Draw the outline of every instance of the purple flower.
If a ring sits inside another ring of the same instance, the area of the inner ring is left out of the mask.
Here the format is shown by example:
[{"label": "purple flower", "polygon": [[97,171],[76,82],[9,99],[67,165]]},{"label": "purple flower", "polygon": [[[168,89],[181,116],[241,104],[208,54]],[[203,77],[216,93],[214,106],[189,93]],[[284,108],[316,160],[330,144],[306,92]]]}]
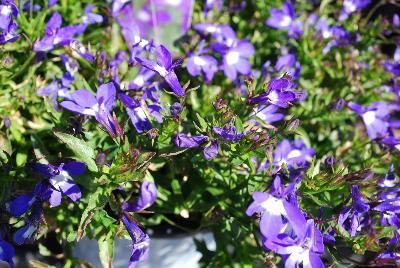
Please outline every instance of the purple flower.
[{"label": "purple flower", "polygon": [[53,81],[45,87],[38,89],[37,94],[39,96],[47,96],[55,109],[55,110],[60,111],[59,106],[57,100],[58,97],[63,97],[61,98],[69,99],[70,94],[69,89],[64,87],[57,82],[58,81]]},{"label": "purple flower", "polygon": [[[129,1],[113,1],[113,15],[121,27],[121,31],[130,51],[133,53],[136,49],[145,47],[150,44],[148,40],[142,39],[145,35],[145,33],[141,33],[141,29],[139,28],[138,21],[134,19],[135,17],[134,10],[132,4],[124,5]],[[116,13],[114,13],[114,4],[115,6]]]},{"label": "purple flower", "polygon": [[65,67],[66,71],[62,78],[62,85],[66,87],[70,85],[74,80],[75,79],[75,75],[78,71],[79,67],[78,61],[73,58],[70,57],[65,54],[61,54],[60,57]]},{"label": "purple flower", "polygon": [[244,132],[238,134],[236,129],[233,125],[229,125],[229,126],[223,128],[215,126],[212,127],[213,131],[219,136],[226,140],[235,142],[239,141],[244,138],[245,134]]},{"label": "purple flower", "polygon": [[36,234],[39,227],[42,216],[42,205],[40,204],[36,204],[33,208],[31,213],[27,219],[25,225],[17,230],[14,234],[13,239],[16,245],[21,245],[27,241],[32,241],[34,238]]},{"label": "purple flower", "polygon": [[259,95],[248,99],[248,103],[252,105],[257,104],[272,104],[282,108],[288,108],[289,103],[296,100],[296,96],[295,92],[292,88],[292,83],[288,79],[283,77],[283,78],[272,80],[268,88],[267,92],[263,93]]},{"label": "purple flower", "polygon": [[69,44],[73,39],[74,36],[81,32],[81,25],[72,26],[68,26],[61,28],[62,20],[61,16],[58,12],[54,12],[52,16],[48,22],[46,26],[45,35],[42,39],[38,39],[35,43],[33,49],[36,52],[48,52],[52,50],[57,46],[61,46]]},{"label": "purple flower", "polygon": [[367,107],[364,107],[353,102],[348,103],[349,108],[354,111],[360,116],[361,116],[364,122],[369,138],[372,140],[385,137],[389,132],[389,127],[391,126],[391,122],[389,122],[390,116],[390,112],[394,110],[398,110],[397,105],[391,105],[381,101],[374,103]]},{"label": "purple flower", "polygon": [[61,201],[62,193],[67,196],[74,202],[78,201],[81,197],[81,192],[79,186],[69,178],[73,176],[77,176],[81,175],[85,172],[86,166],[84,163],[78,162],[69,162],[67,163],[63,163],[58,166],[48,165],[37,163],[32,166],[39,171],[44,175],[49,178],[49,181],[52,186],[50,189],[50,207],[55,207],[60,205]]},{"label": "purple flower", "polygon": [[19,13],[18,7],[16,5],[13,0],[8,0],[6,1],[1,1],[0,8],[0,30],[7,31],[8,31],[9,27],[9,26],[12,22],[12,16],[17,17]]},{"label": "purple flower", "polygon": [[203,135],[195,136],[188,136],[187,134],[179,133],[174,137],[174,142],[176,146],[183,148],[192,148],[200,146],[202,144],[207,141],[208,137]]},{"label": "purple flower", "polygon": [[129,0],[113,0],[112,7],[112,16],[116,16],[119,12],[124,6],[127,3],[131,1]]},{"label": "purple flower", "polygon": [[19,37],[20,36],[16,31],[18,27],[16,23],[15,22],[11,22],[6,30],[0,32],[0,44],[4,44],[8,42],[15,42]]},{"label": "purple flower", "polygon": [[149,207],[156,201],[157,195],[157,190],[156,186],[153,182],[145,181],[141,185],[139,197],[134,203],[123,203],[122,206],[123,210],[129,212],[138,212],[143,210]]},{"label": "purple flower", "polygon": [[201,73],[204,75],[206,83],[210,83],[214,75],[218,70],[218,64],[217,60],[213,57],[209,55],[202,55],[202,54],[207,52],[207,50],[203,48],[204,43],[203,39],[197,52],[190,55],[186,63],[187,69],[190,75],[195,76],[199,75]]},{"label": "purple flower", "polygon": [[85,9],[84,11],[84,15],[82,18],[83,23],[87,25],[93,24],[95,23],[99,23],[99,24],[103,22],[103,17],[100,15],[93,13],[92,10],[96,7],[92,4],[88,4]]},{"label": "purple flower", "polygon": [[185,91],[181,86],[175,73],[174,70],[176,68],[181,64],[181,59],[172,64],[172,55],[168,49],[162,45],[157,47],[157,64],[149,60],[136,57],[135,58],[142,66],[157,73],[164,78],[175,94],[180,97],[185,96]]},{"label": "purple flower", "polygon": [[249,62],[248,63],[248,58],[254,54],[255,50],[252,44],[245,40],[241,40],[234,45],[224,53],[223,60],[223,65],[222,67],[226,76],[232,81],[236,79],[238,73],[245,75],[249,75],[251,72],[251,66]]},{"label": "purple flower", "polygon": [[314,149],[310,148],[307,148],[302,139],[295,140],[292,145],[287,139],[284,139],[277,147],[274,152],[273,157],[273,164],[275,167],[275,172],[279,171],[283,164],[286,164],[289,169],[293,169],[306,167],[309,159],[313,157],[315,153]]},{"label": "purple flower", "polygon": [[208,13],[208,12],[214,8],[218,9],[217,10],[217,11],[221,11],[223,6],[223,1],[225,0],[205,0],[204,6],[203,9],[203,13],[206,18]]},{"label": "purple flower", "polygon": [[183,107],[181,103],[176,102],[172,104],[170,108],[171,115],[174,117],[178,116],[182,111],[183,109]]},{"label": "purple flower", "polygon": [[384,68],[386,71],[391,73],[396,77],[400,76],[400,62],[396,62],[390,63],[392,62],[387,62],[384,64]]},{"label": "purple flower", "polygon": [[123,93],[119,93],[119,97],[121,101],[127,109],[128,113],[128,117],[129,116],[133,125],[137,131],[138,133],[142,133],[144,131],[149,131],[152,127],[151,123],[143,109],[140,102],[133,99],[127,95]]},{"label": "purple flower", "polygon": [[263,105],[256,107],[255,112],[252,114],[263,120],[266,124],[270,124],[281,120],[286,116],[284,114],[280,113],[277,112],[279,108],[278,106],[272,105],[267,106]]},{"label": "purple flower", "polygon": [[325,267],[320,257],[324,252],[323,236],[318,228],[314,224],[314,220],[310,219],[303,223],[305,224],[301,227],[306,231],[299,233],[295,232],[298,238],[294,239],[287,239],[282,243],[283,245],[276,243],[280,246],[274,251],[284,256],[286,260],[285,263],[285,267],[299,267],[302,263],[302,267],[319,268]]},{"label": "purple flower", "polygon": [[154,72],[150,70],[145,68],[141,68],[139,72],[135,78],[133,79],[135,80],[130,81],[128,88],[130,90],[137,90],[144,87],[148,82],[155,74]]},{"label": "purple flower", "polygon": [[90,91],[85,89],[81,89],[71,93],[71,100],[61,102],[60,105],[66,109],[79,114],[91,116],[94,116],[98,122],[104,126],[111,135],[116,136],[120,135],[120,128],[116,119],[112,117],[110,113],[115,105],[116,89],[113,83],[111,82],[106,84],[101,85],[98,89],[96,98]]},{"label": "purple flower", "polygon": [[217,141],[215,140],[213,140],[209,145],[205,147],[203,151],[203,155],[206,160],[210,160],[214,158],[218,155],[219,149],[219,145]]},{"label": "purple flower", "polygon": [[105,76],[110,75],[113,81],[117,83],[118,84],[120,84],[119,70],[119,66],[124,62],[126,58],[126,52],[121,50],[116,53],[114,57],[109,63],[107,67],[103,70],[101,72],[99,76],[99,81],[101,82],[103,81]]},{"label": "purple flower", "polygon": [[94,61],[94,57],[90,52],[80,41],[76,40],[72,40],[69,44],[72,50],[74,51],[83,58],[89,61],[89,62],[93,62]]},{"label": "purple flower", "polygon": [[3,120],[5,128],[8,129],[9,129],[11,125],[11,121],[9,117],[8,116],[4,116]]},{"label": "purple flower", "polygon": [[287,197],[291,196],[291,200],[293,200],[294,184],[289,184],[287,188],[285,188],[279,175],[277,175],[274,180],[269,193],[261,192],[254,192],[252,196],[254,200],[245,212],[249,217],[255,213],[261,213],[260,230],[264,239],[264,243],[267,241],[275,241],[280,233],[290,224],[295,230],[304,228],[305,222],[304,216],[296,204],[292,202],[288,201]]},{"label": "purple flower", "polygon": [[14,263],[12,257],[13,259],[14,253],[14,249],[12,245],[5,241],[0,238],[0,260],[7,262],[11,266],[9,267],[14,268]]},{"label": "purple flower", "polygon": [[13,200],[7,203],[6,206],[8,212],[15,217],[19,217],[25,213],[36,203],[40,203],[48,200],[50,196],[50,189],[48,184],[44,181],[37,183],[35,187],[34,192],[30,193],[31,194],[20,195]]},{"label": "purple flower", "polygon": [[276,72],[281,72],[289,73],[292,77],[295,81],[296,80],[300,77],[301,67],[300,63],[296,60],[296,58],[294,54],[288,53],[288,54],[281,56],[276,63],[275,68]]},{"label": "purple flower", "polygon": [[350,16],[349,15],[358,10],[360,10],[364,8],[371,3],[371,0],[344,0],[343,5],[343,7],[340,13],[339,20],[340,21],[342,21],[348,18]]},{"label": "purple flower", "polygon": [[48,5],[50,8],[57,4],[58,0],[48,0]]},{"label": "purple flower", "polygon": [[295,11],[293,5],[289,2],[285,2],[283,5],[281,10],[273,8],[270,11],[270,18],[266,20],[266,24],[271,27],[279,29],[285,29],[289,30],[289,35],[296,38],[300,36],[302,33],[302,24],[298,22],[296,22]]},{"label": "purple flower", "polygon": [[149,254],[149,244],[150,240],[149,236],[140,229],[135,223],[131,221],[124,215],[123,214],[122,219],[122,220],[132,240],[133,246],[131,257],[129,261],[129,266],[130,268],[134,268],[138,262],[139,262],[143,261],[147,259]]},{"label": "purple flower", "polygon": [[361,223],[362,219],[369,210],[370,206],[365,203],[357,185],[353,185],[351,190],[352,200],[352,205],[344,208],[340,213],[338,221],[338,224],[343,228],[350,233],[351,236],[355,236],[356,232],[360,231],[361,227]]},{"label": "purple flower", "polygon": [[203,24],[196,24],[194,27],[195,30],[204,35],[205,34],[210,34],[216,39],[217,43],[223,46],[224,47],[230,47],[234,45],[237,40],[235,31],[228,25]]}]

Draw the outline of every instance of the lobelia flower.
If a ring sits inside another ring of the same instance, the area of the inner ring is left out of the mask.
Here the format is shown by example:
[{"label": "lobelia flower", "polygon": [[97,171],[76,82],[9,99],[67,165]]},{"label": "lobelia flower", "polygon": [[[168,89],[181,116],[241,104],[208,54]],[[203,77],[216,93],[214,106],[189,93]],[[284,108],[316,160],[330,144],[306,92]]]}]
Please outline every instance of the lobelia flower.
[{"label": "lobelia flower", "polygon": [[14,234],[13,239],[16,245],[22,245],[26,241],[30,241],[34,240],[34,238],[38,230],[42,216],[43,212],[41,203],[36,203],[33,207],[30,215],[26,218],[25,223],[25,225],[17,230]]},{"label": "lobelia flower", "polygon": [[247,216],[251,216],[255,213],[261,213],[260,225],[259,223],[261,233],[263,236],[263,241],[264,245],[269,245],[269,249],[273,249],[277,248],[272,244],[272,241],[279,240],[278,235],[289,225],[293,227],[293,229],[299,229],[304,228],[305,222],[304,216],[302,214],[296,203],[288,201],[287,197],[291,196],[293,201],[294,188],[294,184],[292,183],[285,188],[279,175],[276,175],[269,193],[263,192],[254,192],[252,195],[254,201],[249,206],[246,211]]},{"label": "lobelia flower", "polygon": [[282,120],[285,116],[284,114],[280,113],[277,112],[279,108],[278,106],[274,105],[267,105],[269,106],[263,105],[259,105],[261,106],[256,107],[255,112],[251,114],[255,116],[256,116],[262,120],[267,124],[269,124]]},{"label": "lobelia flower", "polygon": [[222,9],[224,0],[205,0],[204,6],[203,9],[203,14],[206,18],[208,14],[213,8],[216,8],[219,13]]},{"label": "lobelia flower", "polygon": [[[191,24],[192,14],[195,0],[173,0],[175,1],[167,0],[154,0],[154,4],[158,7],[168,7],[168,9],[173,9],[175,13],[177,10],[181,15],[182,19],[181,24],[181,28],[183,32],[187,32],[189,29]],[[168,12],[168,21],[166,22],[169,22],[169,18],[170,16]],[[158,16],[157,20],[159,21],[160,19]],[[166,17],[164,14],[164,18]]]},{"label": "lobelia flower", "polygon": [[213,57],[209,55],[201,55],[209,50],[203,48],[205,40],[202,40],[198,51],[189,55],[186,64],[187,69],[190,75],[195,76],[199,75],[201,72],[205,78],[206,83],[210,83],[214,75],[218,70],[218,64],[217,60]]},{"label": "lobelia flower", "polygon": [[90,62],[92,62],[94,61],[94,57],[90,52],[80,41],[76,40],[72,40],[69,44],[72,50],[82,57]]},{"label": "lobelia flower", "polygon": [[149,81],[155,74],[154,72],[150,70],[145,68],[141,68],[139,72],[135,78],[133,79],[135,80],[130,81],[128,87],[129,90],[138,90],[146,85]]},{"label": "lobelia flower", "polygon": [[0,30],[3,31],[8,31],[10,24],[13,24],[12,17],[17,17],[19,13],[19,10],[17,6],[13,0],[1,0],[0,3]]},{"label": "lobelia flower", "polygon": [[176,102],[172,104],[170,108],[171,115],[174,117],[178,116],[182,111],[183,109],[183,107],[181,103]]},{"label": "lobelia flower", "polygon": [[271,27],[279,29],[285,29],[289,31],[289,36],[296,38],[298,38],[302,33],[302,25],[300,22],[296,22],[295,11],[293,5],[289,2],[285,2],[283,5],[281,10],[273,8],[270,11],[270,18],[266,20],[266,24]]},{"label": "lobelia flower", "polygon": [[301,70],[301,66],[299,62],[296,59],[295,55],[290,53],[287,54],[282,56],[281,56],[276,63],[275,68],[276,72],[286,72],[290,74],[293,79],[294,80],[295,80],[299,79]]},{"label": "lobelia flower", "polygon": [[28,211],[34,204],[43,202],[49,200],[51,192],[49,185],[45,180],[41,182],[37,183],[35,187],[34,192],[30,193],[31,194],[20,195],[13,200],[7,203],[6,206],[8,212],[15,217],[19,217]]},{"label": "lobelia flower", "polygon": [[398,110],[399,109],[397,105],[388,104],[382,101],[380,101],[372,104],[367,107],[364,107],[353,102],[348,102],[348,107],[362,117],[368,135],[371,140],[374,140],[378,138],[383,138],[389,133],[389,129],[391,125],[395,125],[396,122],[389,122],[390,116],[390,112],[394,110]]},{"label": "lobelia flower", "polygon": [[132,18],[137,18],[134,13],[134,9],[132,4],[124,5],[129,1],[114,1],[114,3],[121,4],[122,2],[122,6],[117,8],[118,12],[114,14],[113,12],[113,16],[121,27],[121,31],[124,38],[127,44],[129,49],[133,55],[137,56],[139,50],[140,53],[144,49],[149,50],[153,47],[152,42],[142,38],[146,36],[147,32],[143,29],[138,26],[139,21]]},{"label": "lobelia flower", "polygon": [[252,105],[257,104],[272,104],[282,108],[288,108],[289,103],[296,100],[296,96],[295,92],[292,88],[292,84],[291,81],[284,77],[278,79],[272,80],[268,88],[267,92],[258,95],[253,97],[248,98],[248,104]]},{"label": "lobelia flower", "polygon": [[103,84],[98,88],[96,97],[89,91],[85,89],[81,89],[74,92],[70,94],[70,100],[64,101],[59,104],[66,109],[79,114],[91,116],[94,116],[99,123],[103,125],[112,136],[116,136],[120,135],[122,131],[119,126],[116,118],[112,117],[110,113],[115,105],[116,91],[115,85],[111,82],[106,84]]},{"label": "lobelia flower", "polygon": [[81,32],[82,25],[67,26],[61,28],[62,20],[61,15],[57,12],[55,12],[47,23],[45,32],[45,36],[41,39],[36,40],[33,49],[36,52],[42,52],[46,53],[54,49],[55,47],[60,46],[68,45],[73,39],[75,35]]},{"label": "lobelia flower", "polygon": [[[141,101],[137,101],[127,95],[123,93],[119,93],[119,97],[124,106],[127,108],[128,114],[130,118],[133,125],[138,133],[143,133],[143,131],[149,131],[152,127],[151,123],[147,116],[142,107]],[[147,108],[151,115],[156,118],[159,123],[162,123],[163,121],[161,114],[161,107],[157,105],[148,105]]]},{"label": "lobelia flower", "polygon": [[250,75],[251,71],[251,66],[249,62],[248,63],[248,58],[254,54],[255,52],[254,46],[246,40],[240,40],[229,48],[228,50],[223,52],[223,63],[222,68],[226,76],[232,81],[236,79],[238,73],[245,75]]},{"label": "lobelia flower", "polygon": [[185,96],[185,91],[181,86],[178,79],[176,73],[175,75],[174,69],[180,65],[182,60],[179,60],[173,63],[172,62],[172,55],[168,49],[162,45],[157,47],[157,64],[149,60],[136,57],[135,58],[142,66],[157,73],[164,78],[173,91],[177,96],[181,97]]},{"label": "lobelia flower", "polygon": [[204,135],[194,136],[188,136],[187,134],[179,133],[173,139],[176,146],[183,148],[192,148],[197,147],[204,143],[208,140],[208,137]]},{"label": "lobelia flower", "polygon": [[88,4],[85,8],[84,12],[84,16],[82,18],[83,24],[87,25],[86,26],[97,23],[99,24],[103,22],[103,17],[100,15],[92,12],[95,7],[93,4]]},{"label": "lobelia flower", "polygon": [[215,126],[212,127],[213,131],[219,136],[226,140],[235,142],[239,141],[244,138],[245,134],[245,132],[239,133],[237,133],[236,127],[232,125],[228,125],[228,126],[223,128]]},{"label": "lobelia flower", "polygon": [[139,197],[134,203],[129,203],[125,202],[122,204],[122,208],[124,211],[131,212],[138,212],[143,210],[151,206],[156,201],[157,195],[157,190],[156,186],[153,182],[147,181],[143,181],[142,185],[141,185]]},{"label": "lobelia flower", "polygon": [[50,196],[49,200],[50,204],[50,207],[55,207],[61,204],[62,193],[67,196],[74,202],[78,201],[81,197],[81,192],[79,186],[75,182],[71,180],[71,177],[81,175],[85,173],[86,167],[84,163],[72,161],[73,162],[63,163],[58,166],[41,164],[39,163],[33,164],[33,168],[40,172],[45,176],[49,178],[49,183],[53,186],[50,189]]},{"label": "lobelia flower", "polygon": [[12,257],[13,259],[14,253],[14,249],[12,245],[4,240],[0,237],[0,260],[3,261],[7,262],[10,266],[12,268],[14,268],[14,263]]},{"label": "lobelia flower", "polygon": [[362,219],[369,210],[370,206],[364,201],[362,196],[357,185],[353,185],[351,190],[352,202],[352,206],[346,206],[340,213],[338,220],[338,224],[347,231],[348,231],[351,236],[355,236],[357,232],[361,230],[361,223]]},{"label": "lobelia flower", "polygon": [[340,21],[342,21],[348,18],[350,14],[354,13],[355,11],[363,9],[371,3],[371,0],[344,0],[342,9],[340,13],[339,20]]},{"label": "lobelia flower", "polygon": [[120,84],[119,70],[119,66],[124,62],[126,58],[126,54],[125,51],[119,50],[115,55],[113,59],[111,60],[106,68],[102,70],[99,76],[99,81],[102,82],[107,74],[110,75],[112,80],[118,84]]},{"label": "lobelia flower", "polygon": [[286,164],[289,170],[292,170],[298,168],[302,168],[306,167],[308,163],[308,159],[312,158],[316,152],[311,148],[307,148],[302,139],[295,140],[292,145],[287,139],[284,139],[276,148],[273,155],[273,163],[271,163],[275,166],[274,173],[280,170],[283,164]]},{"label": "lobelia flower", "polygon": [[[69,99],[70,97],[70,91],[68,88],[64,87],[64,85],[59,83],[58,81],[54,81],[42,88],[38,89],[37,94],[37,95],[42,97],[46,95],[49,99],[53,107],[58,111],[60,110],[57,100],[58,97],[61,97],[65,99]],[[71,82],[66,79],[68,78],[63,79],[64,83],[69,83]],[[68,79],[71,79],[66,75],[64,76],[69,78]]]},{"label": "lobelia flower", "polygon": [[400,189],[397,187],[399,182],[398,178],[394,175],[394,167],[392,163],[387,174],[383,178],[378,181],[378,186],[382,189],[378,194],[378,199],[381,203],[373,208],[373,209],[380,212],[381,218],[381,225],[384,226],[388,224],[394,226],[400,227]]},{"label": "lobelia flower", "polygon": [[[79,67],[79,65],[76,59],[70,57],[65,54],[61,54],[60,57],[65,67],[66,71],[62,78],[62,85],[66,87],[70,85],[74,80],[75,79],[75,75],[78,71]],[[60,96],[63,97],[65,96]]]},{"label": "lobelia flower", "polygon": [[217,141],[215,140],[213,140],[209,145],[205,147],[203,151],[203,155],[206,160],[210,160],[214,158],[218,155],[219,149],[219,145]]},{"label": "lobelia flower", "polygon": [[50,8],[56,5],[58,1],[59,0],[48,0],[48,5]]},{"label": "lobelia flower", "polygon": [[149,251],[149,246],[150,240],[149,236],[140,229],[135,223],[131,221],[124,215],[123,214],[122,219],[122,220],[132,240],[133,245],[131,257],[129,261],[129,268],[134,268],[138,262],[141,262],[147,259],[148,259]]},{"label": "lobelia flower", "polygon": [[0,31],[0,44],[4,44],[8,42],[15,42],[19,37],[20,36],[16,31],[18,27],[18,25],[13,21],[8,25],[7,29]]},{"label": "lobelia flower", "polygon": [[237,39],[235,31],[228,25],[203,24],[195,24],[194,29],[202,35],[206,34],[210,34],[216,39],[218,47],[218,46],[222,46],[224,48],[220,50],[222,50],[227,47],[232,47],[237,41]]},{"label": "lobelia flower", "polygon": [[323,236],[320,231],[315,225],[313,219],[310,219],[305,222],[304,223],[303,227],[306,231],[299,233],[295,232],[298,238],[294,239],[289,239],[283,243],[284,246],[280,245],[275,251],[277,253],[283,255],[286,260],[285,263],[285,267],[300,267],[300,263],[305,268],[324,268],[325,266],[320,257],[324,252]]}]

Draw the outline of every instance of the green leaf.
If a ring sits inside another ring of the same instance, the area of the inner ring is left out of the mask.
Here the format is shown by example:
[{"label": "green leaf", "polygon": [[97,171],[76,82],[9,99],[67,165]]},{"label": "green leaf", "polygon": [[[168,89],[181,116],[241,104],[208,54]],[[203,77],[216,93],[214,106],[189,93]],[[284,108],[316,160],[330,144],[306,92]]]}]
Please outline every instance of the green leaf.
[{"label": "green leaf", "polygon": [[90,171],[97,172],[98,170],[97,166],[94,160],[96,155],[94,149],[89,146],[86,142],[73,136],[72,135],[59,132],[54,132],[55,136],[58,138],[70,148],[74,153],[77,159],[82,161],[86,163]]},{"label": "green leaf", "polygon": [[206,120],[197,113],[196,114],[196,115],[198,119],[200,125],[203,130],[206,130],[208,125],[207,124]]},{"label": "green leaf", "polygon": [[37,260],[30,260],[29,262],[32,267],[35,268],[56,268],[56,267],[45,263]]},{"label": "green leaf", "polygon": [[79,241],[83,236],[86,228],[93,218],[95,209],[100,208],[104,206],[108,200],[106,196],[104,194],[102,188],[98,188],[89,198],[88,204],[84,211],[83,211],[82,215],[78,229],[77,236],[77,241]]},{"label": "green leaf", "polygon": [[110,239],[106,239],[102,241],[98,241],[99,249],[99,254],[100,260],[104,268],[111,268],[113,267],[112,262],[114,255],[114,239],[112,238]]}]

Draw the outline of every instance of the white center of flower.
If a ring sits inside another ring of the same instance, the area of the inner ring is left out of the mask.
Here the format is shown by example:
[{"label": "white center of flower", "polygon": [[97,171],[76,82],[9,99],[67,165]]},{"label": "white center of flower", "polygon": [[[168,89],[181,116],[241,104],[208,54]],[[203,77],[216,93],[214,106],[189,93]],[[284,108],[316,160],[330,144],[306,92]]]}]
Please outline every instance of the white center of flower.
[{"label": "white center of flower", "polygon": [[182,0],[167,0],[166,2],[171,5],[176,6],[180,5],[182,2]]},{"label": "white center of flower", "polygon": [[143,76],[141,75],[140,75],[136,77],[133,81],[135,84],[141,87],[144,85],[145,81]]},{"label": "white center of flower", "polygon": [[205,66],[207,63],[205,60],[198,56],[195,56],[193,59],[195,65],[201,66]]},{"label": "white center of flower", "polygon": [[59,174],[51,178],[52,179],[52,183],[55,188],[59,189],[59,184],[65,181],[68,176],[69,178],[69,176],[68,172],[64,171],[61,171]]},{"label": "white center of flower", "polygon": [[284,16],[280,23],[281,28],[282,27],[286,27],[290,26],[290,25],[292,22],[292,18],[289,16]]},{"label": "white center of flower", "polygon": [[140,10],[137,15],[138,19],[142,21],[147,22],[151,21],[151,15],[147,12],[144,10]]},{"label": "white center of flower", "polygon": [[267,200],[261,203],[261,207],[262,207],[271,214],[274,215],[282,215],[286,216],[286,213],[283,204],[282,200],[272,196],[270,196]]},{"label": "white center of flower", "polygon": [[296,149],[291,151],[290,152],[287,156],[288,160],[289,159],[301,156],[301,151]]},{"label": "white center of flower", "polygon": [[343,5],[347,12],[354,12],[357,8],[357,7],[354,2],[350,0],[351,1],[344,1]]},{"label": "white center of flower", "polygon": [[8,5],[4,5],[1,7],[0,14],[4,16],[8,16],[10,15],[12,10],[10,6]]},{"label": "white center of flower", "polygon": [[279,100],[279,96],[277,92],[278,91],[273,90],[268,94],[268,98],[272,103],[280,101]]},{"label": "white center of flower", "polygon": [[232,65],[236,64],[239,60],[240,59],[240,55],[239,52],[235,51],[230,51],[226,54],[225,59],[226,57],[226,61],[228,65]]},{"label": "white center of flower", "polygon": [[133,110],[135,111],[138,118],[143,121],[147,120],[146,114],[145,113],[141,107],[138,107]]},{"label": "white center of flower", "polygon": [[97,114],[99,110],[99,106],[96,102],[96,104],[89,108],[85,108],[83,112],[83,114],[94,116],[96,115],[96,112]]},{"label": "white center of flower", "polygon": [[156,65],[154,69],[163,77],[164,77],[168,74],[168,70],[167,72],[166,68],[162,67],[163,66]]},{"label": "white center of flower", "polygon": [[369,111],[365,113],[362,116],[363,119],[366,125],[370,125],[376,120],[375,111]]}]

